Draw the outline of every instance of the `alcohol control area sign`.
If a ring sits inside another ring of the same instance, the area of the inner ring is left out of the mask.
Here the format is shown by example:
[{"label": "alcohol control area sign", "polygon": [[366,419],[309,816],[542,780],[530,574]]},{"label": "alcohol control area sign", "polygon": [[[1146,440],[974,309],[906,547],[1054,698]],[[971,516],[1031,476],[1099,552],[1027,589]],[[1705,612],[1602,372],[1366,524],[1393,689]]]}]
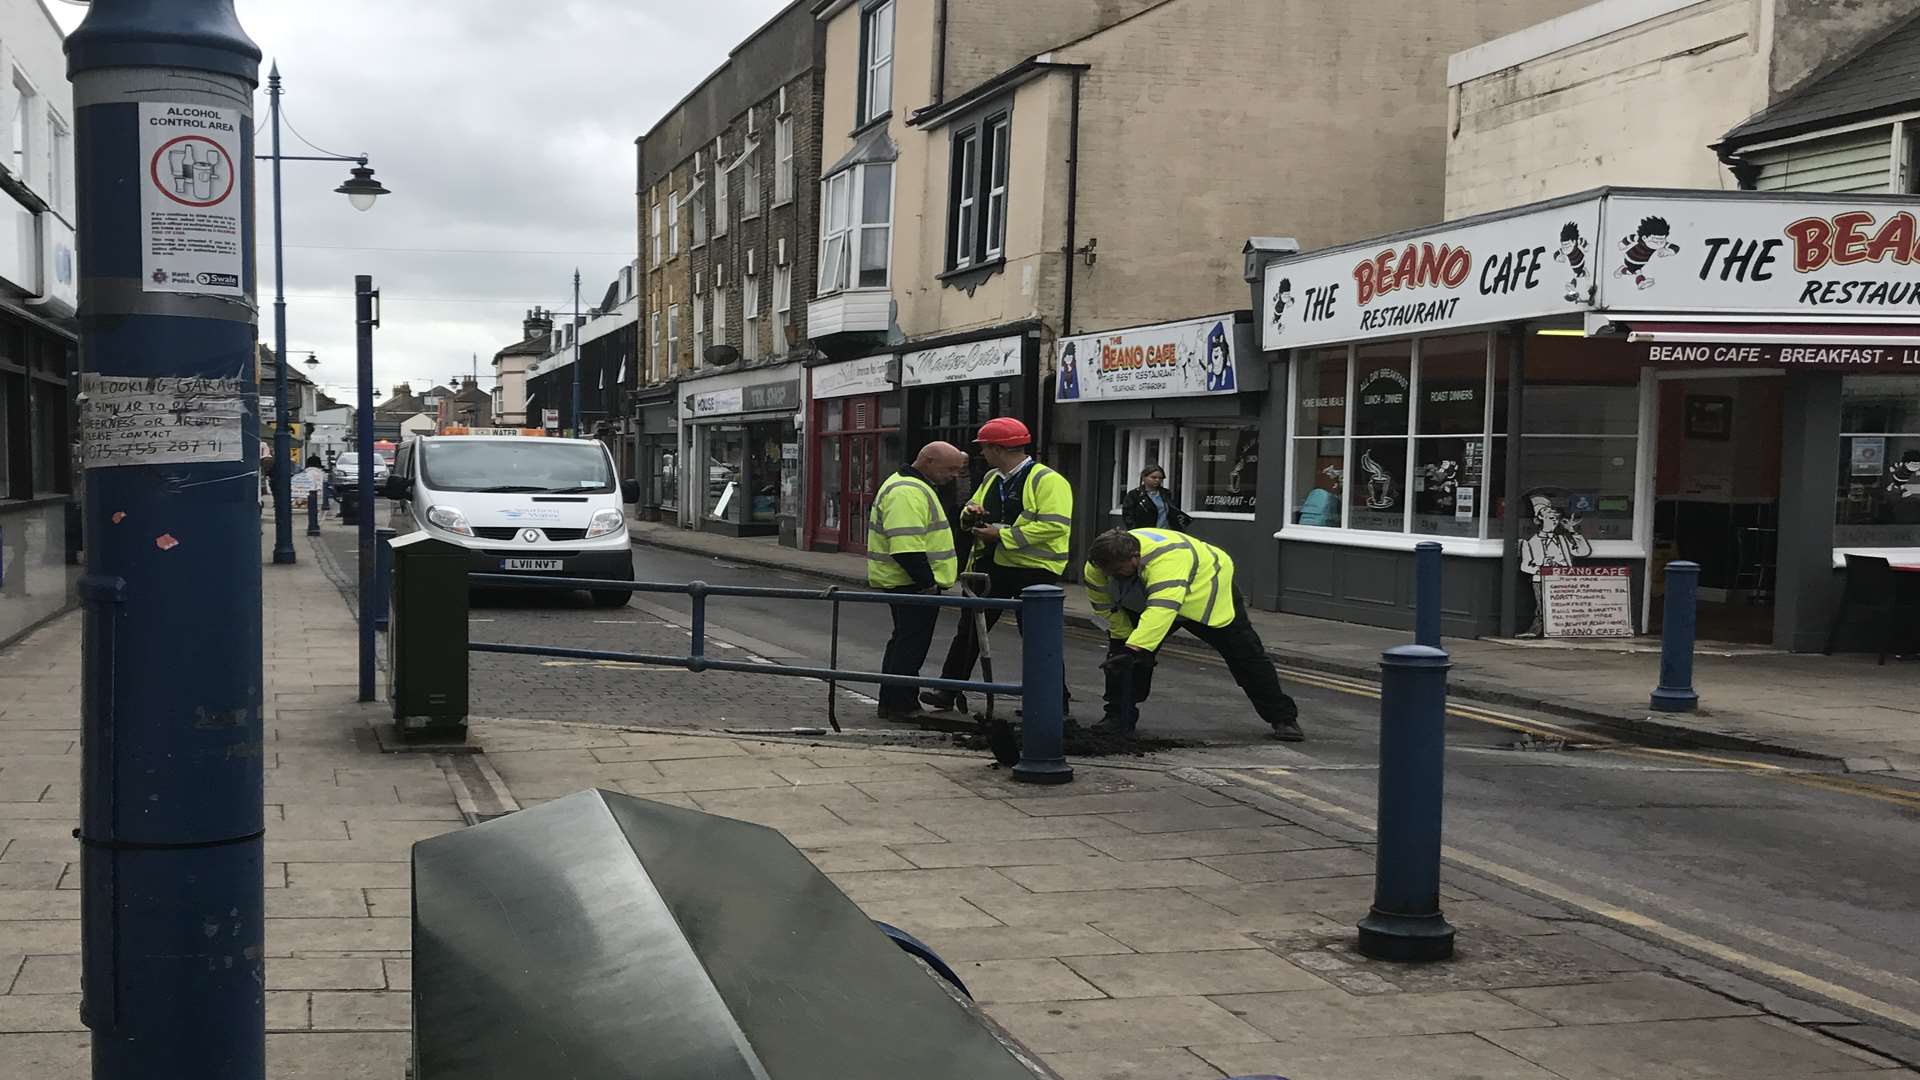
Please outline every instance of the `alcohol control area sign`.
[{"label": "alcohol control area sign", "polygon": [[242,164],[242,115],[238,110],[188,103],[142,102],[139,107],[140,150],[143,163],[141,210],[144,291],[243,296],[242,197],[238,182]]}]

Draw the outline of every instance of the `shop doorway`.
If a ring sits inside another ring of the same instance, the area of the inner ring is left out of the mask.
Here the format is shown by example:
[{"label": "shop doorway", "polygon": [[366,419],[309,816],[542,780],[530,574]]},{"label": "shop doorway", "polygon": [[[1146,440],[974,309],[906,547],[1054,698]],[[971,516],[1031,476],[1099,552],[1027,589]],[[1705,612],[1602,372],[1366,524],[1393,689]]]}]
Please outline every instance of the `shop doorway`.
[{"label": "shop doorway", "polygon": [[1701,565],[1698,635],[1703,640],[1761,643],[1772,641],[1781,468],[1780,454],[1785,380],[1774,373],[1759,372],[1719,377],[1659,373],[1654,525],[1648,631],[1660,630],[1665,564],[1682,558]]},{"label": "shop doorway", "polygon": [[813,546],[820,549],[860,553],[866,552],[868,515],[879,486],[902,463],[898,400],[892,394],[817,401],[815,414],[817,458],[815,466],[817,501]]}]

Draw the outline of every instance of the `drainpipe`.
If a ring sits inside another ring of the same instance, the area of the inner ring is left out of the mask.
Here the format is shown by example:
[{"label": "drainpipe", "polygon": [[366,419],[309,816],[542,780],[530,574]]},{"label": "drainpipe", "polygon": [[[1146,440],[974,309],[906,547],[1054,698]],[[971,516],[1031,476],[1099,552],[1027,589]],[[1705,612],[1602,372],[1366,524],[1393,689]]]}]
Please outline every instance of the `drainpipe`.
[{"label": "drainpipe", "polygon": [[944,84],[947,64],[949,11],[949,0],[937,0],[936,13],[936,47],[932,93],[932,102],[936,105],[943,104],[945,99]]},{"label": "drainpipe", "polygon": [[[1062,312],[1058,338],[1066,338],[1073,333],[1075,281],[1075,260],[1077,256],[1077,207],[1082,78],[1085,67],[1076,67],[1071,70],[1071,96],[1066,207]],[[1044,437],[1055,403],[1037,373],[1036,382],[1040,398],[1036,412],[1042,431],[1036,434],[1037,445],[1045,446]]]}]

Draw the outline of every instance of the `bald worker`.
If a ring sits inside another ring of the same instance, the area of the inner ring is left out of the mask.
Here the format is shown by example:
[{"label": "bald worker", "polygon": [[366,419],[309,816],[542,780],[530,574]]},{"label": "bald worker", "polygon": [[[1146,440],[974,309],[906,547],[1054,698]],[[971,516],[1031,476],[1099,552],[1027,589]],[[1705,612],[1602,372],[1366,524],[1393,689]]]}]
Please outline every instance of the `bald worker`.
[{"label": "bald worker", "polygon": [[[933,441],[922,448],[911,466],[902,467],[882,484],[874,499],[869,516],[868,549],[869,584],[873,589],[905,594],[939,594],[956,583],[958,563],[950,522],[936,489],[967,473],[969,456],[953,444]],[[882,673],[918,676],[931,644],[940,608],[928,605],[890,604],[894,630],[885,650]],[[925,715],[919,706],[916,686],[884,686],[880,689],[878,714],[881,720],[914,721]]]}]

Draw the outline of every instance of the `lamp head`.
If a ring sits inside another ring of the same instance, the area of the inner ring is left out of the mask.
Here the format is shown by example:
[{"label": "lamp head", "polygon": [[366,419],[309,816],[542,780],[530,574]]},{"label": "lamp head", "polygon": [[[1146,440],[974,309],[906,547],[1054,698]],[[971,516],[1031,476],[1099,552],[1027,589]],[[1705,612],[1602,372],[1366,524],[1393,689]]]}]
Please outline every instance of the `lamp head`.
[{"label": "lamp head", "polygon": [[370,210],[379,196],[390,194],[390,190],[374,178],[374,170],[364,164],[350,169],[351,177],[334,190],[348,196],[351,203],[356,210],[365,211]]}]

